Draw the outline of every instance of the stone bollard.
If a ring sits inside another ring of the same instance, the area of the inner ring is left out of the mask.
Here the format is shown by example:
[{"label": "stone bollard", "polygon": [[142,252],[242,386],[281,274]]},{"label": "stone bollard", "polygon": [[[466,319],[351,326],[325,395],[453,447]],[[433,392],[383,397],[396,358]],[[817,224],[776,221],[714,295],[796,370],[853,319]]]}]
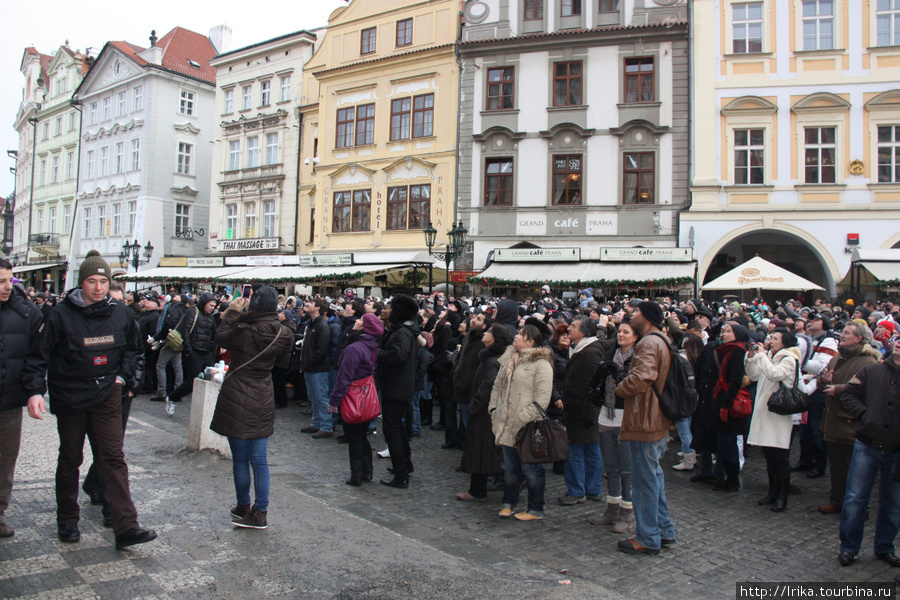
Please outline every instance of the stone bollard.
[{"label": "stone bollard", "polygon": [[222,383],[196,378],[194,382],[191,404],[191,409],[188,438],[188,450],[212,449],[231,459],[230,447],[227,438],[216,433],[209,429]]}]

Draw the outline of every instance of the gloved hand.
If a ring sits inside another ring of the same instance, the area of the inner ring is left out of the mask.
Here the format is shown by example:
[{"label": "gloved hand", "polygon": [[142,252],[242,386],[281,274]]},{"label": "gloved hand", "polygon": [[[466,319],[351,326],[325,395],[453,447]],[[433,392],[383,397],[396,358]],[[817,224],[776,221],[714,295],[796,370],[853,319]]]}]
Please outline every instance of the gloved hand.
[{"label": "gloved hand", "polygon": [[329,404],[327,409],[329,414],[338,414],[339,412],[339,408],[330,404]]}]

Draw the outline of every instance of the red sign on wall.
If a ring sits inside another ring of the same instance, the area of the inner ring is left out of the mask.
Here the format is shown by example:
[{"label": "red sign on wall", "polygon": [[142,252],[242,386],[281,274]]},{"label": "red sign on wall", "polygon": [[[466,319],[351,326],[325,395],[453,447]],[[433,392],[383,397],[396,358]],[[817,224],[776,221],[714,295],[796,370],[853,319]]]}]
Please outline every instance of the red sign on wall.
[{"label": "red sign on wall", "polygon": [[468,278],[478,275],[482,271],[470,271],[452,270],[450,274],[450,283],[468,283]]}]

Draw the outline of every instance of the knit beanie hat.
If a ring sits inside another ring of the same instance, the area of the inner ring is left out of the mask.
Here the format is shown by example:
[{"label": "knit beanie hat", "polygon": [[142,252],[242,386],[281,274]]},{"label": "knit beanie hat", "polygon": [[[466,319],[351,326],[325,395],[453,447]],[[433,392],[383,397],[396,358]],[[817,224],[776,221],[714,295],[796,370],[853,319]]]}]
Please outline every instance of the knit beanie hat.
[{"label": "knit beanie hat", "polygon": [[381,336],[384,332],[384,326],[380,319],[373,314],[367,313],[362,316],[364,334],[365,333],[377,338]]},{"label": "knit beanie hat", "polygon": [[101,275],[110,280],[112,279],[110,266],[101,256],[97,250],[90,250],[87,254],[85,259],[81,264],[79,268],[78,281],[78,285],[81,286],[85,279],[94,275]]},{"label": "knit beanie hat", "polygon": [[650,301],[642,301],[637,305],[636,309],[640,311],[642,316],[659,329],[662,329],[664,322],[664,317],[662,309],[657,303]]}]

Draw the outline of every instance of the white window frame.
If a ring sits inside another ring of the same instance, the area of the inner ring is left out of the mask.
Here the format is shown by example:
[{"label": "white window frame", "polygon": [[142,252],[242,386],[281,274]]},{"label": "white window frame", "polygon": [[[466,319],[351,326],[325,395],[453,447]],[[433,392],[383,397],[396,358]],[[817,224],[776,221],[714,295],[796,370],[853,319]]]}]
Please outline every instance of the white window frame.
[{"label": "white window frame", "polygon": [[185,203],[176,203],[175,208],[175,230],[176,234],[184,232],[191,228],[190,219],[190,205]]},{"label": "white window frame", "polygon": [[125,116],[127,113],[127,91],[123,91],[118,93],[118,112],[117,116]]},{"label": "white window frame", "polygon": [[240,140],[229,140],[228,167],[228,171],[235,171],[240,170],[241,147]]},{"label": "white window frame", "polygon": [[42,133],[42,141],[47,140],[49,139],[50,135],[50,125],[49,121],[45,121],[43,124]]},{"label": "white window frame", "polygon": [[225,205],[225,219],[226,239],[236,239],[238,224],[238,205],[235,203],[230,203]]},{"label": "white window frame", "polygon": [[40,164],[39,185],[45,185],[46,181],[46,173],[47,163],[46,159],[41,159]]},{"label": "white window frame", "polygon": [[[885,185],[890,184],[900,184],[900,122],[885,122],[873,124],[875,147],[875,172],[873,178],[873,183]],[[880,170],[883,164],[890,166],[891,170],[891,175],[889,181],[880,181]],[[890,149],[891,158],[889,163],[882,163],[880,159],[882,148]],[[891,140],[883,142],[880,139],[879,128],[889,128]]]},{"label": "white window frame", "polygon": [[112,226],[111,235],[117,237],[121,235],[121,202],[117,202],[112,204]]},{"label": "white window frame", "polygon": [[[800,8],[800,31],[801,49],[805,51],[824,50],[832,50],[838,48],[837,36],[839,32],[836,11],[837,0],[802,0]],[[830,47],[827,41],[823,45],[823,27],[826,23],[830,23],[831,32]],[[815,29],[814,43],[810,43],[806,33],[807,25],[812,25]],[[822,4],[831,2],[831,13],[821,13]],[[814,8],[815,14],[807,14],[807,8]]]},{"label": "white window frame", "polygon": [[281,102],[286,102],[290,100],[291,75],[286,75],[281,78],[280,82],[281,92]]},{"label": "white window frame", "polygon": [[261,83],[261,92],[260,107],[266,107],[270,106],[271,102],[271,80],[267,80],[262,82]]},{"label": "white window frame", "polygon": [[124,142],[117,142],[115,148],[115,173],[118,174],[124,172],[125,168],[124,161]]},{"label": "white window frame", "polygon": [[263,228],[262,237],[267,238],[275,237],[276,206],[276,202],[273,200],[265,200],[263,203]]},{"label": "white window frame", "polygon": [[900,0],[876,0],[874,13],[874,24],[872,30],[875,36],[875,46],[882,47],[900,45]]},{"label": "white window frame", "polygon": [[71,212],[72,208],[71,204],[64,204],[64,228],[63,233],[68,234],[70,230],[71,224]]},{"label": "white window frame", "polygon": [[[835,185],[840,183],[840,130],[838,126],[832,123],[828,123],[818,124],[811,123],[807,124],[799,124],[801,135],[801,152],[798,158],[801,164],[802,172],[801,179],[804,185]],[[830,148],[834,150],[834,162],[831,166],[834,170],[834,181],[822,182],[822,169],[823,165],[821,160],[822,152],[820,151]],[[807,150],[813,150],[818,151],[819,158],[818,167],[818,181],[807,181],[806,171],[808,167],[806,159]],[[821,141],[814,143],[806,143],[806,136],[807,130],[816,129],[820,130],[819,137],[821,140],[821,130],[826,129],[834,129],[834,141],[831,143],[822,143]]]},{"label": "white window frame", "polygon": [[278,164],[278,133],[268,133],[266,136],[266,165],[273,165]]},{"label": "white window frame", "polygon": [[94,179],[95,150],[90,150],[86,152],[86,162],[85,179]]},{"label": "white window frame", "polygon": [[77,127],[77,112],[74,111],[69,114],[69,131],[74,131]]},{"label": "white window frame", "polygon": [[127,202],[127,229],[126,234],[129,236],[133,235],[136,219],[136,200],[131,200]]},{"label": "white window frame", "polygon": [[83,237],[88,238],[92,237],[92,214],[91,207],[85,207],[83,210]]},{"label": "white window frame", "polygon": [[234,106],[234,89],[232,88],[224,91],[224,114],[229,114],[233,112]]},{"label": "white window frame", "polygon": [[244,202],[244,239],[251,239],[256,237],[256,227],[257,221],[256,206],[256,202]]},{"label": "white window frame", "polygon": [[179,112],[192,117],[195,113],[195,93],[187,90],[181,90],[180,95]]},{"label": "white window frame", "polygon": [[48,211],[49,215],[48,216],[48,233],[57,233],[56,229],[57,225],[57,206],[51,206]]},{"label": "white window frame", "polygon": [[89,110],[90,120],[89,118],[90,125],[94,125],[98,123],[98,103],[94,102],[90,104]]},{"label": "white window frame", "polygon": [[140,138],[135,138],[131,140],[131,171],[139,170],[140,166]]},{"label": "white window frame", "polygon": [[143,91],[142,86],[136,86],[133,90],[133,111],[136,112],[142,110],[143,106],[143,101],[142,103],[143,95]]},{"label": "white window frame", "polygon": [[100,176],[104,177],[109,175],[109,146],[104,146],[100,148]]},{"label": "white window frame", "polygon": [[256,168],[260,166],[259,161],[259,136],[254,136],[247,139],[247,161],[246,168]]},{"label": "white window frame", "polygon": [[56,184],[59,180],[59,171],[60,155],[56,154],[52,156],[51,171],[51,182]]},{"label": "white window frame", "polygon": [[252,85],[246,85],[242,87],[242,110],[248,110],[252,108]]},{"label": "white window frame", "polygon": [[102,111],[102,121],[106,121],[112,119],[111,100],[111,96],[103,99]]},{"label": "white window frame", "polygon": [[97,233],[98,237],[106,237],[106,205],[100,204],[96,205],[97,211],[97,219],[98,231]]},{"label": "white window frame", "polygon": [[62,127],[63,117],[59,115],[56,119],[55,126],[56,124],[55,131],[55,136],[60,136],[63,132]]},{"label": "white window frame", "polygon": [[43,230],[43,218],[44,212],[43,207],[37,211],[37,223],[36,221],[37,228],[37,232],[41,233],[45,233]]},{"label": "white window frame", "polygon": [[[766,150],[767,130],[763,127],[736,127],[731,130],[732,141],[731,141],[733,162],[731,175],[733,184],[737,186],[756,186],[765,185],[767,179],[766,168]],[[752,174],[755,166],[751,165],[750,159],[753,152],[762,151],[763,162],[761,166],[762,172],[762,181],[752,182]],[[747,144],[737,146],[737,131],[746,131],[748,136]],[[762,143],[758,144],[753,144],[750,138],[753,131],[762,131]],[[742,182],[738,181],[738,172],[739,168],[746,171],[746,181]],[[745,166],[741,167],[738,166],[738,153],[746,155]]]},{"label": "white window frame", "polygon": [[[762,1],[755,2],[738,2],[731,4],[731,26],[728,53],[737,55],[754,54],[766,52],[766,4]],[[754,24],[759,24],[760,49],[751,51],[750,44],[751,36],[750,32]],[[735,52],[733,43],[738,40],[743,40],[746,48],[744,52]],[[760,10],[760,18],[750,18],[749,13],[751,6],[758,6]],[[744,11],[741,15],[737,14],[740,9]],[[742,31],[741,37],[738,36],[738,31]]]},{"label": "white window frame", "polygon": [[74,171],[75,155],[74,151],[69,151],[67,154],[66,177],[66,180],[70,180],[74,178]]},{"label": "white window frame", "polygon": [[176,170],[178,174],[190,175],[192,166],[191,164],[192,160],[192,155],[193,145],[183,142],[179,142],[177,148],[177,161]]}]

